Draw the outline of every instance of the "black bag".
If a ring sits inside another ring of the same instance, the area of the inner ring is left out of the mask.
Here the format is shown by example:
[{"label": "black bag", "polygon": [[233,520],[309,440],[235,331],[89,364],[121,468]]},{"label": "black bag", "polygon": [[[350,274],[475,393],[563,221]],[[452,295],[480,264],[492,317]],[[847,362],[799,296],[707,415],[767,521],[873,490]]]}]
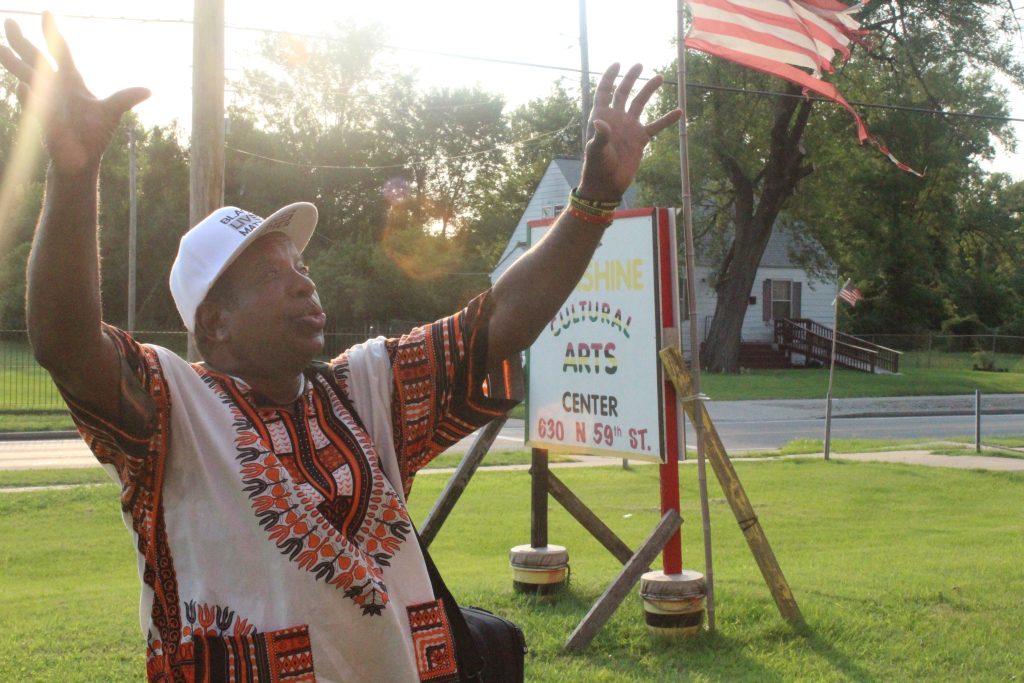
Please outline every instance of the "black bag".
[{"label": "black bag", "polygon": [[455,642],[456,652],[461,681],[469,683],[523,683],[525,654],[528,650],[523,632],[517,625],[510,621],[483,609],[472,607],[459,607],[442,579],[425,546],[419,542],[435,595],[442,599]]},{"label": "black bag", "polygon": [[[514,623],[490,612],[476,607],[461,607],[460,611],[472,636],[477,653],[483,662],[483,669],[477,679],[484,683],[522,683],[524,679],[524,657],[527,651],[525,637],[521,629]],[[460,648],[462,644],[457,642],[456,649]]]}]

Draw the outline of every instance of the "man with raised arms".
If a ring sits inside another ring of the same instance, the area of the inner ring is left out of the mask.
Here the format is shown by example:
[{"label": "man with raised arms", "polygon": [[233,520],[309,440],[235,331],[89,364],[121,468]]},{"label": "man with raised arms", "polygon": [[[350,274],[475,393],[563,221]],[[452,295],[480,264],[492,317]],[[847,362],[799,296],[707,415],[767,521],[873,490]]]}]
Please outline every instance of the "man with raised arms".
[{"label": "man with raised arms", "polygon": [[325,316],[302,254],[316,224],[316,207],[300,201],[263,218],[235,207],[219,209],[184,235],[171,274],[171,294],[205,361],[193,364],[102,322],[97,245],[97,188],[101,158],[123,114],[149,94],[135,87],[99,100],[89,92],[49,14],[42,21],[51,62],[8,19],[0,63],[19,79],[17,94],[24,107],[39,113],[49,160],[46,193],[29,260],[27,314],[32,350],[61,390],[87,443],[120,484],[123,515],[136,544],[142,589],[140,621],[147,644],[147,676],[150,681],[458,681],[472,672],[459,671],[444,604],[433,593],[405,503],[415,472],[448,446],[515,405],[508,389],[516,358],[550,321],[583,273],[620,198],[633,179],[649,138],[679,119],[677,110],[645,125],[639,116],[662,79],[656,75],[628,102],[641,68],[634,65],[615,87],[618,64],[607,69],[597,89],[592,119],[595,134],[587,146],[580,185],[548,235],[513,265],[496,284],[453,315],[394,339],[368,340],[326,363],[314,360],[323,350]]}]

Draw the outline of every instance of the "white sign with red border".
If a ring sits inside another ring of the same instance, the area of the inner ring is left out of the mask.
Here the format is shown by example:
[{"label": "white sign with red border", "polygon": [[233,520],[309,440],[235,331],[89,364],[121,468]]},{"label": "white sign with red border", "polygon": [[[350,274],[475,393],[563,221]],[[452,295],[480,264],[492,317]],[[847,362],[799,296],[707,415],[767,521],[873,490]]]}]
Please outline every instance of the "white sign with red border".
[{"label": "white sign with red border", "polygon": [[[662,374],[658,351],[667,343],[678,343],[677,255],[673,209],[646,209],[617,211],[577,288],[528,351],[527,443],[532,447],[561,452],[653,459],[664,462],[670,447],[678,454],[680,417],[674,393]],[[534,245],[552,226],[554,218],[529,222],[529,240]]]}]

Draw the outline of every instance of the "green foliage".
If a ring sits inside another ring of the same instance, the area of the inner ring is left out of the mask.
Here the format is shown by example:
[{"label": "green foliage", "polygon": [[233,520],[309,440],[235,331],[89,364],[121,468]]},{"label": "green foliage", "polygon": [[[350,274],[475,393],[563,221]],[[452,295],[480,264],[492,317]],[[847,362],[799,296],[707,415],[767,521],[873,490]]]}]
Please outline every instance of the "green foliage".
[{"label": "green foliage", "polygon": [[526,206],[548,166],[554,158],[578,158],[581,150],[580,104],[560,85],[556,85],[547,97],[533,100],[508,114],[509,138],[515,142],[508,150],[506,161],[497,182],[486,183],[475,210],[477,218],[465,228],[467,254],[472,258],[473,271],[489,271],[495,267]]},{"label": "green foliage", "polygon": [[955,316],[943,321],[941,327],[942,334],[949,335],[957,335],[950,340],[949,350],[955,352],[969,351],[975,348],[976,342],[971,336],[976,335],[981,335],[989,332],[979,319],[976,313],[965,316]]},{"label": "green foliage", "polygon": [[[1021,318],[1023,285],[1017,264],[1024,240],[1019,199],[1024,190],[1010,186],[1006,178],[986,177],[977,163],[994,155],[993,141],[1012,135],[1006,123],[986,117],[1006,116],[1006,92],[996,84],[999,73],[1020,84],[1024,78],[1013,9],[998,0],[959,2],[955,13],[941,0],[890,0],[868,4],[859,16],[873,37],[870,51],[855,47],[852,59],[829,78],[848,100],[905,106],[904,110],[860,108],[873,134],[900,158],[925,173],[924,179],[900,172],[870,144],[857,148],[852,118],[843,108],[823,103],[739,93],[729,89],[800,92],[782,81],[691,51],[687,64],[690,83],[714,86],[689,89],[688,120],[696,234],[718,271],[717,289],[719,306],[708,332],[708,364],[715,369],[734,369],[740,327],[734,321],[745,312],[736,302],[745,300],[770,231],[782,223],[823,245],[835,268],[855,281],[867,297],[852,313],[852,328],[859,332],[935,330],[946,318],[976,314],[990,327]],[[649,162],[641,172],[645,200],[666,205],[681,202],[677,173],[678,141],[667,135],[654,140]],[[977,118],[931,115],[919,110],[948,110],[978,114]],[[667,89],[660,95],[659,111],[673,107],[676,94]],[[812,271],[823,264],[811,261]]]},{"label": "green foliage", "polygon": [[[236,94],[228,111],[225,202],[265,215],[290,202],[306,200],[318,205],[320,224],[307,256],[333,326],[396,329],[449,314],[489,285],[488,276],[551,155],[579,154],[578,105],[562,87],[514,112],[506,112],[501,97],[477,87],[421,92],[410,75],[377,66],[376,53],[382,41],[378,30],[341,25],[321,39],[273,35],[258,46],[263,56],[232,85]],[[138,205],[137,329],[181,329],[166,283],[179,238],[188,227],[188,155],[183,133],[175,126],[144,130],[130,114],[115,134],[102,168],[100,209],[103,305],[106,320],[123,327],[127,321],[128,255],[128,130],[137,140]],[[42,164],[30,184],[18,189],[15,214],[5,232],[11,248],[0,250],[0,328],[24,329],[24,267],[43,189]],[[0,150],[11,150],[18,117],[12,94],[13,80],[5,71],[0,86]]]},{"label": "green foliage", "polygon": [[995,356],[991,352],[985,351],[977,351],[972,354],[973,365],[972,368],[976,370],[987,371],[996,371]]}]

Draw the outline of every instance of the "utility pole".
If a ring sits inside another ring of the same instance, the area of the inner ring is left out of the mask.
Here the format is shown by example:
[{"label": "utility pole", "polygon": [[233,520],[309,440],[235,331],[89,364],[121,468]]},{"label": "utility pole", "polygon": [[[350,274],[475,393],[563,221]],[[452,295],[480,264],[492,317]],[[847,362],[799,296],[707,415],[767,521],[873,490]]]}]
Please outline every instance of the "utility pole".
[{"label": "utility pole", "polygon": [[127,332],[135,333],[137,262],[137,207],[136,144],[134,127],[129,127],[128,133],[129,149],[129,235],[128,246],[129,250],[128,273],[128,295]]},{"label": "utility pole", "polygon": [[586,145],[592,134],[589,122],[590,115],[593,104],[592,100],[590,79],[589,58],[586,6],[586,0],[579,0],[580,45],[581,59],[581,90],[582,94],[581,111],[581,126],[582,140],[581,159],[585,151]]},{"label": "utility pole", "polygon": [[[193,22],[193,97],[190,157],[190,226],[193,226],[223,204],[224,178],[224,0],[195,0]],[[190,334],[188,355],[190,360],[197,360],[199,356]]]}]

